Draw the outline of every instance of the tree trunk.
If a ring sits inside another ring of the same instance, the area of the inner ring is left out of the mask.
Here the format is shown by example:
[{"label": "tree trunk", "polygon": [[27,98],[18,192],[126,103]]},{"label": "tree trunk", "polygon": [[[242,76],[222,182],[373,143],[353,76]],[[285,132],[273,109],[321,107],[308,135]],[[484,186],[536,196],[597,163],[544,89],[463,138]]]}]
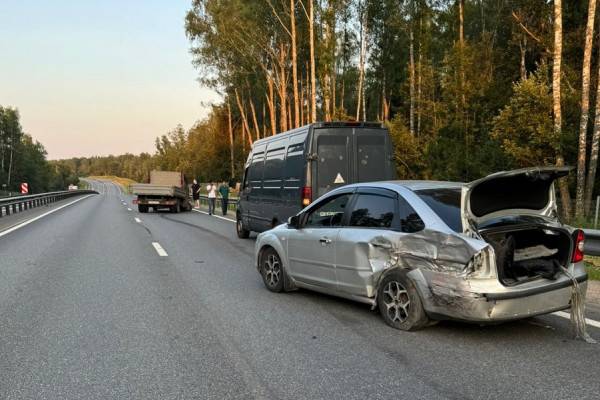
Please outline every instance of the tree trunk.
[{"label": "tree trunk", "polygon": [[409,123],[409,129],[412,136],[416,135],[415,134],[415,75],[414,52],[414,38],[412,24],[412,20],[409,35],[409,63],[410,95]]},{"label": "tree trunk", "polygon": [[365,63],[366,43],[366,17],[362,14],[364,14],[364,10],[363,10],[360,17],[360,43],[359,66],[359,78],[357,95],[357,99],[356,120],[359,121],[360,119],[361,105],[361,101],[364,105],[363,98],[364,88],[363,90],[364,82]]},{"label": "tree trunk", "polygon": [[459,10],[459,43],[461,47],[461,49],[464,45],[464,0],[458,0]]},{"label": "tree trunk", "polygon": [[310,63],[311,85],[311,122],[316,122],[317,118],[316,105],[316,82],[315,61],[314,28],[314,9],[313,0],[309,0],[309,30],[310,52]]},{"label": "tree trunk", "polygon": [[240,113],[242,117],[243,125],[247,134],[248,143],[251,147],[253,143],[253,141],[251,135],[251,133],[245,111],[237,91],[237,89],[235,89],[236,100]]},{"label": "tree trunk", "polygon": [[280,44],[279,65],[279,83],[280,111],[280,128],[281,132],[287,131],[287,105],[286,64],[285,66],[286,53],[283,44]]},{"label": "tree trunk", "polygon": [[[562,13],[561,0],[554,0],[554,44],[553,67],[552,81],[553,93],[554,132],[559,138],[561,135],[562,124],[561,101],[561,72],[562,50]],[[568,183],[566,177],[558,179],[558,184],[560,192],[564,219],[568,222],[571,217],[571,201],[568,189]],[[564,166],[564,160],[561,147],[558,150],[556,166]]]},{"label": "tree trunk", "polygon": [[523,34],[523,38],[519,41],[520,53],[520,80],[522,81],[526,79],[527,79],[526,60],[526,54],[527,38]]},{"label": "tree trunk", "polygon": [[230,177],[233,179],[235,176],[234,161],[234,145],[233,134],[232,121],[231,110],[229,100],[227,101],[228,121],[228,131],[229,135],[230,153]]},{"label": "tree trunk", "polygon": [[292,57],[292,69],[294,110],[294,126],[295,128],[300,126],[299,101],[298,85],[297,62],[296,35],[295,7],[295,0],[290,0],[290,15],[291,35]]},{"label": "tree trunk", "polygon": [[579,138],[579,144],[577,170],[576,201],[575,210],[575,215],[578,219],[584,216],[584,201],[586,170],[587,158],[587,137],[589,113],[589,98],[590,76],[593,35],[596,3],[596,0],[589,0],[588,9],[588,14],[585,41],[582,75],[581,109]]},{"label": "tree trunk", "polygon": [[252,98],[251,97],[249,101],[250,105],[252,114],[253,123],[256,135],[256,139],[259,140],[260,138],[260,129],[257,120],[255,109]]},{"label": "tree trunk", "polygon": [[[589,166],[587,173],[587,178],[585,188],[585,202],[584,200],[586,214],[589,214],[591,207],[593,192],[598,161],[600,134],[600,64],[598,67],[598,80],[596,96],[593,131],[591,146]],[[600,41],[599,46],[600,48]]]},{"label": "tree trunk", "polygon": [[300,84],[300,117],[301,125],[305,125],[305,118],[304,107],[305,99],[304,94],[303,77],[301,77]]},{"label": "tree trunk", "polygon": [[274,84],[272,76],[268,76],[267,80],[269,92],[267,99],[267,103],[269,108],[270,121],[272,133],[273,136],[277,133],[276,118],[276,114],[274,94]]}]

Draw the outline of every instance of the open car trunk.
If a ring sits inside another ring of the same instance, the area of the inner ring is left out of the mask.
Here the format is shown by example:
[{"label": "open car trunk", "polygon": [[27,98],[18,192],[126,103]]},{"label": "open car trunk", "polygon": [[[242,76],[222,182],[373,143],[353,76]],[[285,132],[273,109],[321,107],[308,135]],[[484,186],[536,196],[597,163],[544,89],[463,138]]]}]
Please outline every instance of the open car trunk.
[{"label": "open car trunk", "polygon": [[529,226],[494,228],[480,232],[481,236],[494,248],[498,277],[501,283],[506,286],[511,286],[541,278],[553,280],[559,275],[562,267],[566,267],[570,260],[572,245],[572,239],[569,233],[564,229],[546,227],[542,225],[527,225]]}]

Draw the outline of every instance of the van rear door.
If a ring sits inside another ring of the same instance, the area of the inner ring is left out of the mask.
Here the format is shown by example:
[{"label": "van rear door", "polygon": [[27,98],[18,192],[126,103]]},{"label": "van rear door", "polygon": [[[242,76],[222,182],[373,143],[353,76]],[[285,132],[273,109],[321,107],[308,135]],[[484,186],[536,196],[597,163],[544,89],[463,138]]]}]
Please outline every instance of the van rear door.
[{"label": "van rear door", "polygon": [[316,182],[312,183],[316,190],[317,198],[339,186],[352,182],[352,178],[350,174],[352,170],[352,157],[350,157],[350,150],[352,146],[352,128],[331,128],[327,129],[315,129],[313,147],[317,156],[316,165]]},{"label": "van rear door", "polygon": [[336,188],[349,183],[379,181],[392,179],[390,153],[390,141],[387,130],[379,128],[353,127],[327,127],[314,129],[313,146],[313,154],[317,155],[313,169],[313,192],[319,197]]}]

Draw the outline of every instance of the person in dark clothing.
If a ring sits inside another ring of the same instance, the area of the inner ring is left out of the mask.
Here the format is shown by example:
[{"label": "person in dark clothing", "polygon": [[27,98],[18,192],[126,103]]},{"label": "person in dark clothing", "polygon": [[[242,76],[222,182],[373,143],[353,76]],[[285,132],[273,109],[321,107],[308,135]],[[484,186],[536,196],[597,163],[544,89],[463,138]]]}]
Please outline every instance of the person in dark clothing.
[{"label": "person in dark clothing", "polygon": [[192,191],[192,196],[194,203],[195,208],[199,208],[200,204],[199,200],[200,194],[200,186],[197,181],[196,179],[193,180]]},{"label": "person in dark clothing", "polygon": [[226,182],[222,182],[218,189],[219,194],[221,198],[221,200],[222,212],[224,216],[227,214],[228,201],[229,193],[230,190],[228,185]]}]

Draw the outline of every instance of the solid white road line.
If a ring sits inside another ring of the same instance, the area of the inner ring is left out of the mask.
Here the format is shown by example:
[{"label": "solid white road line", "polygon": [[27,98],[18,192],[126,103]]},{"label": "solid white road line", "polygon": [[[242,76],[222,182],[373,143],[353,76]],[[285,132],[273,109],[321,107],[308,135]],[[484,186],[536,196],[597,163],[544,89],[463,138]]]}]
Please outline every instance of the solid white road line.
[{"label": "solid white road line", "polygon": [[152,244],[159,256],[163,257],[167,257],[168,255],[166,251],[163,248],[158,242],[152,242]]},{"label": "solid white road line", "polygon": [[136,217],[134,218],[137,223],[141,223],[142,221],[138,218]]},{"label": "solid white road line", "polygon": [[51,210],[38,216],[31,219],[18,224],[4,231],[0,232],[0,237],[2,237],[36,221],[49,215],[71,205],[92,196],[91,194],[86,196],[79,198],[73,201]]},{"label": "solid white road line", "polygon": [[[570,313],[562,311],[558,311],[551,314],[564,318],[569,319],[570,319]],[[600,328],[600,322],[587,318],[585,320],[588,325],[598,328]]]},{"label": "solid white road line", "polygon": [[[212,216],[229,222],[235,223],[237,221],[232,220],[232,219],[213,214]],[[205,214],[205,215],[209,215],[209,213],[205,211],[194,209],[192,209],[192,211]]]}]

